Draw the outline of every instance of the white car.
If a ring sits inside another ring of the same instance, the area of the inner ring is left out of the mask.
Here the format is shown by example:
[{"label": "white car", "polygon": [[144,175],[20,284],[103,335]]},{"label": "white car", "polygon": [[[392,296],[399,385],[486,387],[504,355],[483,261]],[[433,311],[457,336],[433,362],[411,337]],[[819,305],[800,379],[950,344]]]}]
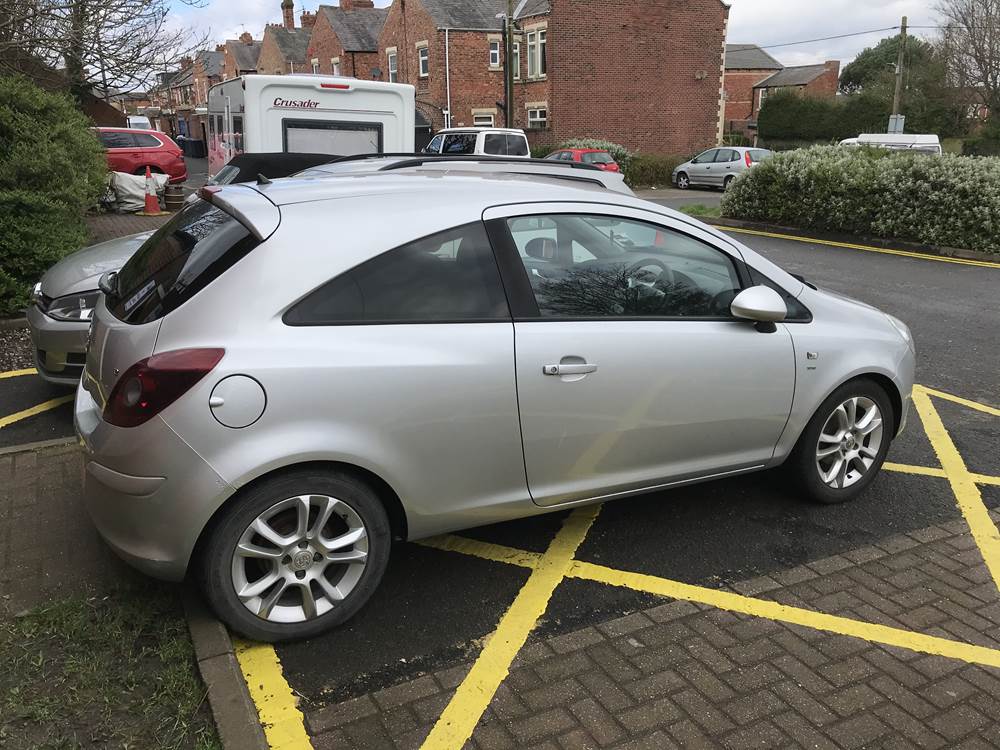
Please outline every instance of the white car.
[{"label": "white car", "polygon": [[426,153],[458,156],[469,155],[504,156],[530,158],[530,149],[524,131],[519,129],[484,127],[469,127],[467,128],[450,128],[439,131],[422,151]]}]

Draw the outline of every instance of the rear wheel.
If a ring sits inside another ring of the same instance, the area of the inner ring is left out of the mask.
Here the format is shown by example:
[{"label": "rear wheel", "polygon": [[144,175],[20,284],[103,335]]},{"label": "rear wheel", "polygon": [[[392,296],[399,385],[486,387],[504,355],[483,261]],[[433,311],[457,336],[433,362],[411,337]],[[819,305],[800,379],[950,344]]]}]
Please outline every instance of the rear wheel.
[{"label": "rear wheel", "polygon": [[690,186],[690,182],[689,178],[687,174],[682,172],[677,175],[677,187],[682,190],[687,190]]},{"label": "rear wheel", "polygon": [[891,402],[884,390],[874,382],[862,379],[849,382],[841,386],[823,402],[801,435],[788,465],[809,499],[826,504],[846,502],[860,495],[874,479],[883,463],[891,441],[894,418]]},{"label": "rear wheel", "polygon": [[273,641],[310,637],[348,620],[365,604],[381,580],[388,561],[391,538],[388,518],[376,493],[353,476],[345,473],[309,470],[280,476],[253,487],[236,501],[212,531],[201,562],[203,591],[218,616],[232,629],[254,640]]},{"label": "rear wheel", "polygon": [[733,175],[729,175],[724,179],[723,186],[723,190],[728,190],[731,184],[735,178]]}]

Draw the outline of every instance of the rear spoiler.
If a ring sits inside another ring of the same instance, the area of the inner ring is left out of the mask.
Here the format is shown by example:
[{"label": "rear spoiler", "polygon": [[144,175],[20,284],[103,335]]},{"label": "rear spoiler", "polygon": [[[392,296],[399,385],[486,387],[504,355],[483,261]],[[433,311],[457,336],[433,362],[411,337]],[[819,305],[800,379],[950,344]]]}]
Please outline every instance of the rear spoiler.
[{"label": "rear spoiler", "polygon": [[280,222],[280,212],[277,206],[260,192],[244,184],[218,186],[208,185],[197,191],[200,198],[224,211],[236,219],[248,229],[258,240],[263,241],[276,230]]}]

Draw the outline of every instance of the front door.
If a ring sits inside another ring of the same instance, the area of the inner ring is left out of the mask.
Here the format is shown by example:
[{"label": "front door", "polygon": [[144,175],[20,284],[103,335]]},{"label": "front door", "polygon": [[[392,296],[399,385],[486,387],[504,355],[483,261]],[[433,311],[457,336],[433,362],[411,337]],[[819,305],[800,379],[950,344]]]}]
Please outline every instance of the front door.
[{"label": "front door", "polygon": [[719,149],[709,149],[693,159],[691,163],[691,171],[689,177],[692,184],[708,185],[713,184],[712,172],[715,159]]},{"label": "front door", "polygon": [[[794,386],[794,364],[791,337],[783,325],[768,334],[730,315],[729,304],[742,285],[739,258],[724,251],[706,234],[684,224],[671,225],[665,217],[624,209],[630,216],[601,215],[591,206],[550,208],[503,209],[508,253],[516,252],[522,268],[538,312],[515,319],[516,378],[528,485],[535,503],[546,505],[625,492],[762,465],[769,460],[789,414]],[[501,222],[490,222],[495,233]]]}]

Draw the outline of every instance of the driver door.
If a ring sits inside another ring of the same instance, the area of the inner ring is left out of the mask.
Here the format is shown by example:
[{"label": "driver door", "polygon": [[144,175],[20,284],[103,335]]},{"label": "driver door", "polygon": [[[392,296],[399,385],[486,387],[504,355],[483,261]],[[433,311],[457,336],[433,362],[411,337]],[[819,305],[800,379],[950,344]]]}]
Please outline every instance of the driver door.
[{"label": "driver door", "polygon": [[709,149],[693,159],[691,163],[692,167],[689,176],[691,184],[708,185],[712,185],[712,172],[719,149]]},{"label": "driver door", "polygon": [[521,299],[521,313],[515,315],[516,378],[526,470],[533,501],[546,506],[582,499],[622,493],[759,466],[770,460],[790,410],[794,386],[794,359],[790,335],[784,325],[767,334],[729,314],[729,303],[743,285],[738,251],[698,229],[656,214],[610,206],[536,205],[490,209],[487,213],[496,246],[507,252],[508,294]]}]

